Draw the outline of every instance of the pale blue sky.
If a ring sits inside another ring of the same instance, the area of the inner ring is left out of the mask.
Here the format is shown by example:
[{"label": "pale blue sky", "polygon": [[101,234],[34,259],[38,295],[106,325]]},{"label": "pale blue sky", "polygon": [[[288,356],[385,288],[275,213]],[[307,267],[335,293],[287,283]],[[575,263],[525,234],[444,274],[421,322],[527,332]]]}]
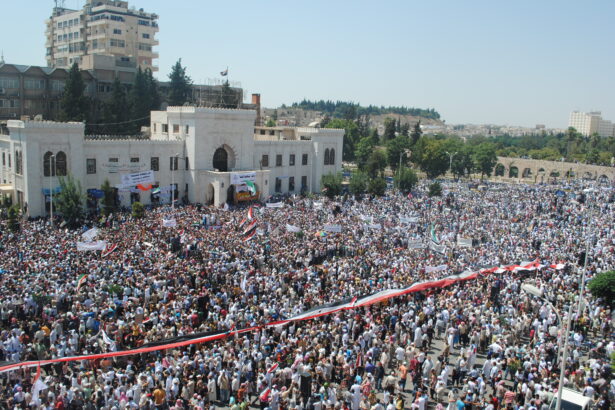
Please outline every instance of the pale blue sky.
[{"label": "pale blue sky", "polygon": [[[615,23],[615,1],[493,1],[425,0],[419,1],[337,1],[333,0],[289,1],[260,1],[132,0],[129,4],[159,14],[159,79],[165,79],[172,64],[181,57],[195,83],[216,76],[228,65],[230,81],[239,81],[247,91],[261,93],[263,105],[270,107],[307,98],[356,101],[363,104],[402,105],[437,109],[448,123],[489,123],[532,126],[539,122],[551,127],[565,127],[571,110],[602,110],[604,118],[615,121]],[[4,0],[1,5],[0,46],[8,63],[44,65],[44,21],[51,13],[53,0]],[[66,8],[82,7],[84,0],[65,0]]]}]

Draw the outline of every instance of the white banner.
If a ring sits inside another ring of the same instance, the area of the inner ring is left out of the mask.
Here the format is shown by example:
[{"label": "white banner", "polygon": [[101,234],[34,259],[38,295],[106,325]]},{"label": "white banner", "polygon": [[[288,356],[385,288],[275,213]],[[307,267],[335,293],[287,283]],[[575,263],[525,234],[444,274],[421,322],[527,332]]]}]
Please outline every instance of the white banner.
[{"label": "white banner", "polygon": [[433,266],[429,266],[425,267],[425,272],[427,273],[431,273],[436,272],[443,271],[447,269],[447,265],[443,264],[444,265]]},{"label": "white banner", "polygon": [[154,175],[154,171],[150,170],[146,171],[128,174],[121,174],[121,185],[125,187],[133,187],[139,184],[149,184],[155,182]]},{"label": "white banner", "polygon": [[457,239],[457,245],[460,247],[472,247],[472,238],[462,238],[458,236]]},{"label": "white banner", "polygon": [[246,181],[252,182],[256,182],[256,172],[242,172],[240,173],[234,172],[232,173],[231,174],[231,182],[229,183],[236,185],[240,185],[245,184]]},{"label": "white banner", "polygon": [[298,227],[293,225],[287,224],[286,225],[286,230],[289,232],[299,232],[302,230]]},{"label": "white banner", "polygon": [[266,208],[282,208],[284,206],[283,202],[278,202],[276,203],[268,203],[266,204]]},{"label": "white banner", "polygon": [[341,233],[342,231],[341,225],[332,224],[328,224],[324,226],[324,231],[337,233]]},{"label": "white banner", "polygon": [[96,241],[94,242],[77,242],[77,250],[80,251],[90,251],[103,250],[106,248],[107,242],[105,241]]},{"label": "white banner", "polygon": [[364,227],[368,229],[380,230],[382,229],[382,225],[380,224],[365,224]]},{"label": "white banner", "polygon": [[94,239],[98,234],[98,229],[94,227],[88,230],[81,235],[82,239],[86,242],[90,242],[94,240]]},{"label": "white banner", "polygon": [[360,215],[360,219],[364,222],[371,223],[373,222],[373,217],[364,215]]},{"label": "white banner", "polygon": [[432,241],[430,241],[429,248],[430,249],[436,252],[441,254],[445,254],[446,252],[446,246],[444,245],[439,245]]},{"label": "white banner", "polygon": [[420,218],[412,216],[414,217],[401,217],[399,218],[401,223],[407,224],[414,223],[418,223]]},{"label": "white banner", "polygon": [[426,248],[425,244],[424,244],[423,240],[411,240],[409,241],[408,242],[408,248],[411,249],[422,249]]},{"label": "white banner", "polygon": [[174,218],[168,219],[164,219],[163,217],[162,222],[162,226],[165,227],[176,227],[177,225],[177,223],[175,219]]},{"label": "white banner", "polygon": [[323,207],[323,202],[314,201],[313,204],[313,208],[317,210],[321,210]]}]

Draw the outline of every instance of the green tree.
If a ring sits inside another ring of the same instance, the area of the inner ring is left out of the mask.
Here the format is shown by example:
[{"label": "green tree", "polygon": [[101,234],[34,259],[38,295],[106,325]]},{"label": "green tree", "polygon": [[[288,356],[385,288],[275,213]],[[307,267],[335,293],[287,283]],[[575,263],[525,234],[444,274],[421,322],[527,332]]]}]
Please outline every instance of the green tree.
[{"label": "green tree", "polygon": [[266,123],[265,126],[268,127],[275,127],[276,125],[276,123],[274,119],[273,118],[269,118]]},{"label": "green tree", "polygon": [[181,66],[181,57],[171,69],[171,72],[168,76],[170,82],[169,87],[168,104],[171,106],[181,106],[185,103],[190,101],[192,89],[192,80],[186,73],[186,67]]},{"label": "green tree", "polygon": [[[237,108],[240,102],[239,99],[239,94],[232,89],[229,84],[228,79],[222,86],[222,108]],[[273,113],[277,117],[277,111]]]},{"label": "green tree", "polygon": [[418,181],[418,177],[416,173],[410,168],[402,167],[399,171],[394,178],[395,184],[400,191],[406,193],[412,190],[416,185]]},{"label": "green tree", "polygon": [[102,211],[103,215],[108,215],[116,211],[117,209],[116,195],[115,190],[111,186],[108,180],[106,178],[101,187],[102,192],[103,191],[104,195],[102,199]]},{"label": "green tree", "polygon": [[409,134],[410,130],[410,126],[409,123],[405,122],[400,128],[400,134],[407,137],[411,134]]},{"label": "green tree", "polygon": [[342,193],[342,187],[343,177],[341,173],[334,174],[330,173],[322,176],[321,182],[322,190],[328,198],[332,198]]},{"label": "green tree", "polygon": [[80,182],[76,180],[70,174],[66,177],[59,177],[60,191],[57,196],[57,200],[54,195],[54,203],[67,225],[71,228],[75,228],[81,223],[83,215],[83,206],[84,196],[81,187]]},{"label": "green tree", "polygon": [[458,178],[462,176],[467,176],[473,171],[474,167],[474,162],[472,156],[472,151],[470,146],[462,145],[459,149],[452,152],[457,152],[452,161],[452,172],[454,176]]},{"label": "green tree", "polygon": [[474,151],[474,160],[477,171],[481,172],[481,180],[484,175],[490,176],[494,168],[497,163],[497,157],[495,147],[492,143],[483,143],[476,147]]},{"label": "green tree", "polygon": [[383,196],[384,195],[386,190],[387,184],[384,178],[380,176],[378,176],[370,179],[368,185],[368,192],[373,195],[379,196]]},{"label": "green tree", "polygon": [[603,303],[611,307],[615,307],[615,272],[614,270],[603,272],[598,274],[591,279],[588,284],[588,288],[594,297],[602,299]]},{"label": "green tree", "polygon": [[16,204],[14,205],[13,205],[8,208],[7,214],[8,222],[7,220],[9,230],[13,232],[16,232],[20,230],[20,223],[19,219],[20,215],[20,210],[19,206]]},{"label": "green tree", "polygon": [[152,102],[150,96],[150,86],[144,72],[139,68],[135,76],[135,80],[130,91],[130,114],[132,122],[130,123],[128,128],[130,132],[135,134],[140,132],[141,126],[147,124],[149,121],[149,117],[152,106]]},{"label": "green tree", "polygon": [[140,219],[144,217],[145,213],[145,209],[142,203],[141,203],[137,201],[132,204],[132,214],[133,218],[138,219]]},{"label": "green tree", "polygon": [[575,128],[573,127],[569,127],[566,133],[566,157],[569,159],[573,157],[571,156],[575,153],[577,145],[577,142],[579,138],[579,134]]},{"label": "green tree", "polygon": [[350,161],[354,160],[354,157],[356,146],[359,141],[360,137],[357,124],[354,121],[346,119],[332,119],[327,123],[326,128],[344,129],[345,131],[343,142],[343,148],[342,159],[345,161]]},{"label": "green tree", "polygon": [[420,125],[420,119],[414,126],[412,131],[410,135],[411,139],[412,145],[415,145],[421,137],[423,133],[423,132]]},{"label": "green tree", "polygon": [[[377,128],[373,128],[370,133],[369,136],[374,146],[379,144],[380,140],[380,137],[379,137]],[[615,143],[614,146],[615,148]]]},{"label": "green tree", "polygon": [[60,101],[61,110],[60,115],[60,120],[65,121],[86,121],[89,108],[89,99],[84,95],[85,85],[79,69],[77,63],[74,63],[70,69],[65,84],[64,92]]},{"label": "green tree", "polygon": [[124,133],[128,125],[127,122],[129,113],[125,87],[116,76],[112,86],[112,94],[111,99],[107,102],[103,103],[103,117],[102,122],[106,125],[100,126],[94,126],[94,132],[102,134],[109,134],[114,135]]},{"label": "green tree", "polygon": [[419,163],[421,169],[427,174],[428,178],[435,178],[445,173],[449,166],[449,159],[444,150],[444,145],[442,140],[425,139],[421,138],[423,142],[420,152]]},{"label": "green tree", "polygon": [[368,158],[365,168],[368,175],[373,178],[377,176],[383,172],[386,167],[387,160],[385,155],[382,150],[378,149],[374,149]]},{"label": "green tree", "polygon": [[408,160],[408,151],[411,146],[411,142],[409,137],[402,135],[400,135],[389,141],[386,146],[387,150],[387,156],[388,164],[393,171],[397,170],[400,164],[405,165]]},{"label": "green tree", "polygon": [[372,137],[363,137],[358,141],[355,151],[355,161],[360,171],[365,171],[370,156],[374,150],[375,145],[373,141]]},{"label": "green tree", "polygon": [[431,197],[440,196],[442,195],[442,187],[440,183],[436,181],[429,185],[428,191],[428,195]]},{"label": "green tree", "polygon": [[382,139],[385,142],[395,138],[396,134],[396,122],[393,118],[387,117],[384,121],[384,127],[385,127]]},{"label": "green tree", "polygon": [[354,172],[350,179],[349,186],[349,190],[353,195],[358,196],[362,195],[367,191],[368,179],[367,175],[362,172]]}]

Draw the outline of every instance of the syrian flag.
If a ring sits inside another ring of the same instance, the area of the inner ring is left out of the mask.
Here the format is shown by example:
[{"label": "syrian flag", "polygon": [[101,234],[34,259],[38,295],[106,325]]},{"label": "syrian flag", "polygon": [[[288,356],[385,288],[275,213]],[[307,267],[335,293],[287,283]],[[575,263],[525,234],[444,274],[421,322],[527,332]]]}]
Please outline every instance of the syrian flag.
[{"label": "syrian flag", "polygon": [[[255,182],[250,181],[246,181],[245,184],[247,185],[248,189],[249,190],[251,195],[255,195],[256,193],[256,187],[254,183]],[[252,208],[252,206],[250,209],[251,212]]]},{"label": "syrian flag", "polygon": [[252,229],[247,235],[244,236],[243,241],[246,242],[250,241],[255,235],[256,233],[256,228]]},{"label": "syrian flag", "polygon": [[275,371],[279,366],[279,364],[277,362],[275,363],[267,370],[267,374],[269,374],[275,372]]},{"label": "syrian flag", "polygon": [[33,385],[31,393],[32,397],[32,403],[38,405],[39,397],[39,392],[48,388],[48,387],[41,379],[40,381],[41,371],[40,364],[37,368],[37,372],[33,381],[32,385]]},{"label": "syrian flag", "polygon": [[267,387],[259,396],[259,400],[262,402],[267,402],[269,401],[269,397],[271,392],[271,388]]},{"label": "syrian flag", "polygon": [[220,72],[220,75],[223,76],[223,77],[228,75],[228,66],[225,70]]},{"label": "syrian flag", "polygon": [[77,291],[79,290],[82,285],[86,282],[88,274],[83,274],[79,276],[77,284]]},{"label": "syrian flag", "polygon": [[102,257],[104,258],[106,257],[117,249],[117,244],[113,244],[111,245],[107,245],[107,246],[103,252]]},{"label": "syrian flag", "polygon": [[248,211],[247,218],[248,220],[252,220],[253,218],[253,209],[251,206]]},{"label": "syrian flag", "polygon": [[252,230],[256,228],[257,221],[255,219],[251,224],[247,226],[243,232],[243,234],[244,236],[248,234]]},{"label": "syrian flag", "polygon": [[436,235],[435,229],[435,225],[433,223],[431,226],[431,232],[430,230],[431,235],[431,239],[435,244],[439,244],[440,241],[438,239]]}]

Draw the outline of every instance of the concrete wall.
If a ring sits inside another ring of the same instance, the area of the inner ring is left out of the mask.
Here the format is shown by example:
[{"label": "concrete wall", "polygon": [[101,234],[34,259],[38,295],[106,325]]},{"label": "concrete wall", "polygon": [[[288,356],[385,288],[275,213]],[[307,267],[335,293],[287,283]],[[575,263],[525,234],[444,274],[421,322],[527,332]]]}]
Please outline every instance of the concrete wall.
[{"label": "concrete wall", "polygon": [[[498,157],[498,162],[493,173],[495,175],[499,165],[504,166],[504,176],[499,178],[507,179],[511,178],[522,181],[531,182],[546,182],[555,179],[559,180],[568,178],[577,179],[582,178],[595,180],[599,178],[606,179],[612,183],[615,182],[615,167],[611,167],[583,164],[555,161],[535,160],[529,159],[502,157]],[[515,177],[511,176],[511,169],[518,169],[518,175]],[[557,172],[560,176],[555,176]]]}]

